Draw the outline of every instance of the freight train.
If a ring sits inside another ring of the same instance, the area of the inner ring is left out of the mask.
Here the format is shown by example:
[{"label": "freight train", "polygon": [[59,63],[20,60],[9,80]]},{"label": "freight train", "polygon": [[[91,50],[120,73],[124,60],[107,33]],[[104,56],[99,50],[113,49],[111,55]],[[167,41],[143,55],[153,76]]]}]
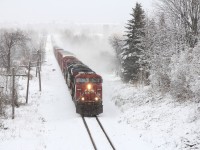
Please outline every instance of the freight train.
[{"label": "freight train", "polygon": [[100,114],[103,112],[102,95],[102,83],[103,81],[101,76],[97,74],[91,69],[86,65],[78,59],[77,59],[75,55],[70,52],[66,51],[63,49],[56,46],[53,47],[55,57],[57,60],[63,74],[66,83],[70,91],[70,93],[75,104],[76,109],[76,113],[77,113],[83,116],[95,116]]}]

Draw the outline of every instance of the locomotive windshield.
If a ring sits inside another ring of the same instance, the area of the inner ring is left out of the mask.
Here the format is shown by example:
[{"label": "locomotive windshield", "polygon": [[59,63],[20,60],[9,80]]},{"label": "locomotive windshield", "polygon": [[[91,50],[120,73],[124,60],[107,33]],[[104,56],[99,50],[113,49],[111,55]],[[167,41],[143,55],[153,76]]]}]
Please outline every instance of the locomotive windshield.
[{"label": "locomotive windshield", "polygon": [[76,81],[78,83],[84,83],[88,82],[93,83],[101,83],[101,79],[99,78],[77,78]]},{"label": "locomotive windshield", "polygon": [[89,82],[89,78],[78,78],[77,77],[76,82],[81,83]]}]

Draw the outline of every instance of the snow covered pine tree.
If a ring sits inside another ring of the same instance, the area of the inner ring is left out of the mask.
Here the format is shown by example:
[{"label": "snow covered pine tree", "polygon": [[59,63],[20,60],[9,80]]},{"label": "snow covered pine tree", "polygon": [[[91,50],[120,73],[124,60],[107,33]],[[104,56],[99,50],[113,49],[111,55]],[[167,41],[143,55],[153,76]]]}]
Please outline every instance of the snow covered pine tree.
[{"label": "snow covered pine tree", "polygon": [[129,19],[126,27],[127,31],[125,32],[128,34],[124,35],[128,38],[126,38],[124,47],[121,54],[122,58],[122,78],[124,82],[130,82],[128,81],[137,82],[139,78],[138,76],[139,70],[142,67],[141,58],[144,48],[141,41],[145,35],[144,26],[145,28],[145,17],[144,12],[142,8],[141,4],[137,3],[136,4],[135,8],[131,9],[133,10],[133,13],[130,15],[133,17],[130,21]]}]

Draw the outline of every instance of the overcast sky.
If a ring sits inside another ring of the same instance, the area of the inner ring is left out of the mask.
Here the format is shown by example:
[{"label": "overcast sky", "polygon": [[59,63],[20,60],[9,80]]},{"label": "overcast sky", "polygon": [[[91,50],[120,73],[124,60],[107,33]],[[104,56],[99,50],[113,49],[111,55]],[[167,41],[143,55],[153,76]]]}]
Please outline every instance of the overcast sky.
[{"label": "overcast sky", "polygon": [[135,6],[136,1],[142,4],[142,5],[146,11],[151,12],[152,8],[152,2],[156,0],[0,0],[0,22],[26,22],[45,21],[43,22],[50,21],[64,21],[76,23],[124,23],[130,18],[131,8]]}]

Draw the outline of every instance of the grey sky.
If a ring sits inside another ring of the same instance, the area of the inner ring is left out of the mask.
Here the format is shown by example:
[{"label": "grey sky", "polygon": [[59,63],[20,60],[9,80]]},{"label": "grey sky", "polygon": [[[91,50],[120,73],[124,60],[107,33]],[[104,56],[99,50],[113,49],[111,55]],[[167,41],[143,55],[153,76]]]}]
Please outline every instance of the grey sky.
[{"label": "grey sky", "polygon": [[128,19],[131,12],[131,8],[135,6],[136,1],[137,1],[143,5],[145,10],[151,11],[152,7],[152,2],[153,0],[0,0],[0,22],[11,22],[15,21],[18,22],[29,21],[33,22],[38,21],[52,21],[54,20],[59,21],[63,21],[85,23],[124,23]]}]

